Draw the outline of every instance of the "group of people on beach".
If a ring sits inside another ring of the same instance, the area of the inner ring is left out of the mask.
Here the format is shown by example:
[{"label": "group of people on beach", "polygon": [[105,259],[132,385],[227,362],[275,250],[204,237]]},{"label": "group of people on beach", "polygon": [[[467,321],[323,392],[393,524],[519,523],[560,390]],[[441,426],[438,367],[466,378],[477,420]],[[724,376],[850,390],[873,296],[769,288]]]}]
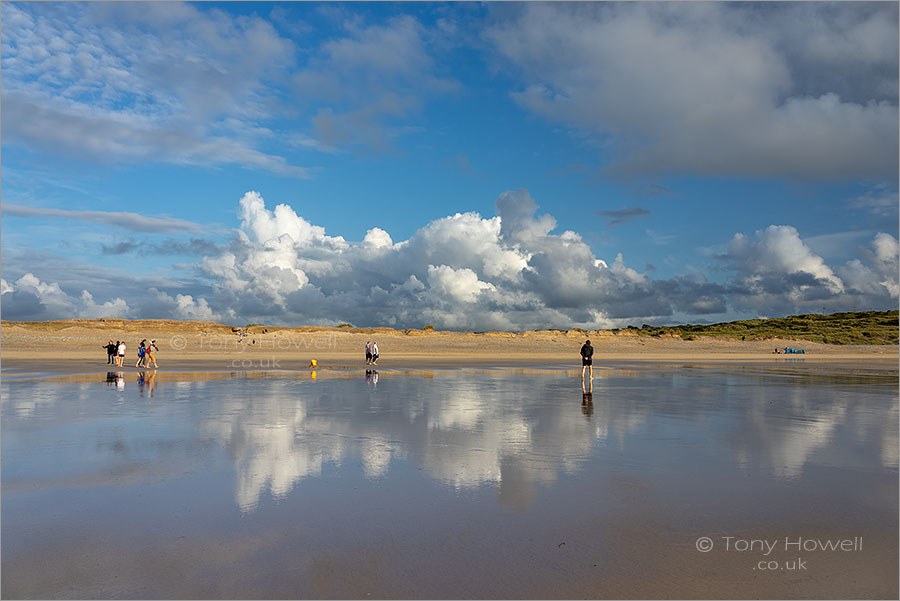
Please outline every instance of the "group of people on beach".
[{"label": "group of people on beach", "polygon": [[365,346],[365,350],[366,364],[377,365],[377,361],[379,357],[379,350],[376,342],[372,341],[372,342],[367,341]]},{"label": "group of people on beach", "polygon": [[[144,338],[138,345],[136,368],[148,368],[152,365],[154,369],[158,367],[154,352],[160,351],[154,339],[149,342]],[[118,367],[123,367],[127,348],[125,341],[115,341],[109,340],[107,344],[102,346],[107,350],[108,358],[108,365],[114,365]]]}]

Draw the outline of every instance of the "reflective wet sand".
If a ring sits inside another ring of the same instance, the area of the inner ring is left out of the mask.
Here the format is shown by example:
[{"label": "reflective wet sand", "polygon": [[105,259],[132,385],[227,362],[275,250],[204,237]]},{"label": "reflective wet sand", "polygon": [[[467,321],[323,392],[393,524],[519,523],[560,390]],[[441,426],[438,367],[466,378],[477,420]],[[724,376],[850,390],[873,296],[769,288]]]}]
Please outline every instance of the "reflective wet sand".
[{"label": "reflective wet sand", "polygon": [[896,598],[898,591],[898,388],[896,370],[818,369],[787,363],[776,368],[635,366],[596,370],[592,388],[566,370],[429,370],[321,373],[117,374],[36,380],[5,378],[2,384],[2,594],[4,598],[626,598],[630,597],[709,598]]}]

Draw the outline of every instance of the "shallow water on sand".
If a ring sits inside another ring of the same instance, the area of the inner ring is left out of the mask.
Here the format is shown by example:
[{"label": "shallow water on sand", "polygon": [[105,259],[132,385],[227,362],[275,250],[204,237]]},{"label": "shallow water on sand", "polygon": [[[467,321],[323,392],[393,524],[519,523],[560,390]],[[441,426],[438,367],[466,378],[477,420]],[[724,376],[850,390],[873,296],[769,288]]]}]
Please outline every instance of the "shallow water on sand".
[{"label": "shallow water on sand", "polygon": [[[309,373],[104,375],[86,380],[2,381],[2,597],[286,598],[869,597],[896,598],[898,570],[898,387],[896,373],[860,374],[839,370],[820,373],[789,365],[781,370],[644,366],[596,370],[589,398],[575,372],[558,370],[355,372],[313,379]],[[849,541],[835,550],[810,542]]]}]

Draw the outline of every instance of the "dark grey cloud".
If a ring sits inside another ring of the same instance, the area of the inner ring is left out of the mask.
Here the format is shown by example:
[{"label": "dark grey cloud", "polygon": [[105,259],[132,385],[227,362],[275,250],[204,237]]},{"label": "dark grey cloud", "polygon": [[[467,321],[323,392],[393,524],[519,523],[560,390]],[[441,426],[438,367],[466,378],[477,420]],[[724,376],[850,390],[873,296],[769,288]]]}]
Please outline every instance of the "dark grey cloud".
[{"label": "dark grey cloud", "polygon": [[2,295],[2,307],[0,307],[3,319],[7,320],[22,321],[31,321],[51,319],[56,316],[49,315],[46,307],[41,301],[37,294],[23,290],[16,290]]},{"label": "dark grey cloud", "polygon": [[101,245],[101,253],[105,255],[118,255],[129,254],[135,251],[140,245],[134,240],[129,241],[123,241],[107,245],[105,244]]},{"label": "dark grey cloud", "polygon": [[617,210],[598,210],[593,213],[607,218],[606,226],[612,226],[628,222],[636,218],[647,217],[651,215],[651,211],[638,207],[633,207]]}]

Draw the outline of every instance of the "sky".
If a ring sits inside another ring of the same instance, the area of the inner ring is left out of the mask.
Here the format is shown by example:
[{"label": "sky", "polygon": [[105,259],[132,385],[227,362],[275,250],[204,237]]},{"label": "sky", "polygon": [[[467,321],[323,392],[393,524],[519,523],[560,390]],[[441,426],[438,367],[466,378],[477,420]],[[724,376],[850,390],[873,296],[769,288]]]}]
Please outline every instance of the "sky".
[{"label": "sky", "polygon": [[118,317],[212,320],[231,324],[392,326],[476,330],[666,325],[898,307],[898,7],[896,3],[81,3],[3,2],[2,7],[2,192],[0,310],[6,320]]}]

